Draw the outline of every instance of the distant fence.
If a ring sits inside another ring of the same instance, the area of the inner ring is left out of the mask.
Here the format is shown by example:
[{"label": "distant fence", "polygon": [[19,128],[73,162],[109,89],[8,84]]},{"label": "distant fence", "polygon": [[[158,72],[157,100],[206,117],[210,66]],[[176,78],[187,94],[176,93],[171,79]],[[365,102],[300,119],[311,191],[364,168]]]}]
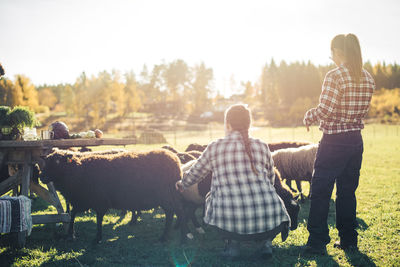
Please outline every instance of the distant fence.
[{"label": "distant fence", "polygon": [[[123,133],[124,137],[135,135],[138,139],[138,143],[143,144],[158,144],[167,143],[174,146],[184,145],[190,143],[207,144],[216,139],[224,137],[224,128],[222,124],[213,123],[207,124],[187,124],[170,122],[163,124],[148,124],[144,127],[128,132]],[[304,126],[300,127],[270,127],[263,125],[256,125],[250,129],[250,135],[255,138],[258,138],[266,142],[274,142],[284,140],[299,140],[308,141],[316,143],[321,139],[322,133],[317,126],[310,127],[309,133]],[[387,136],[400,136],[400,125],[367,124],[362,132],[364,137],[371,138],[381,138]]]}]

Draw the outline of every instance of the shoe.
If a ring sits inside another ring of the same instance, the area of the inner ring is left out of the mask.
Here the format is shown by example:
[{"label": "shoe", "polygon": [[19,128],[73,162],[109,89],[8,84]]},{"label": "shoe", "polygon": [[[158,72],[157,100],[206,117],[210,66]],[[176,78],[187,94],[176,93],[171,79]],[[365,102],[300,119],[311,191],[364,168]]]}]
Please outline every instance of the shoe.
[{"label": "shoe", "polygon": [[321,247],[317,247],[309,245],[304,245],[306,246],[303,246],[301,250],[302,250],[302,254],[309,255],[326,255],[327,253],[326,248],[325,246]]},{"label": "shoe", "polygon": [[226,243],[225,248],[221,253],[220,255],[223,257],[228,258],[235,258],[239,256],[240,255],[240,251],[239,249],[240,243],[236,241],[230,240],[229,239]]},{"label": "shoe", "polygon": [[358,249],[357,245],[355,244],[342,244],[341,241],[336,241],[334,244],[334,248],[336,248],[346,251],[357,251]]}]

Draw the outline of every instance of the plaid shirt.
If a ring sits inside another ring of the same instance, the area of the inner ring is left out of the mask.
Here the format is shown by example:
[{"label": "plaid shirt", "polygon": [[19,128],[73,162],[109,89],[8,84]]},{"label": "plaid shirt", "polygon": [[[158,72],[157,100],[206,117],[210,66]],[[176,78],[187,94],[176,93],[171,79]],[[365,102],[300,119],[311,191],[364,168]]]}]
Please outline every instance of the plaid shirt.
[{"label": "plaid shirt", "polygon": [[339,65],[341,66],[328,72],[325,77],[322,88],[322,92],[320,96],[320,102],[318,106],[307,111],[304,117],[303,124],[310,125],[316,121],[320,121],[320,129],[327,134],[333,134],[364,129],[362,120],[367,114],[373,92],[375,89],[375,83],[372,77],[364,68],[361,75],[359,84],[355,83],[345,65]]},{"label": "plaid shirt", "polygon": [[273,162],[270,151],[267,144],[257,139],[249,138],[255,167],[258,171],[259,175],[254,174],[251,168],[251,164],[242,141],[242,135],[238,132],[233,132],[224,138],[213,142],[209,145],[189,171],[185,173],[182,181],[185,188],[199,182],[208,174],[212,171],[213,178],[211,184],[210,194],[206,201],[206,210],[204,220],[206,223],[227,231],[242,234],[262,233],[273,229],[278,226],[283,222],[290,220],[282,200],[278,196],[273,185],[274,176],[273,167]]}]

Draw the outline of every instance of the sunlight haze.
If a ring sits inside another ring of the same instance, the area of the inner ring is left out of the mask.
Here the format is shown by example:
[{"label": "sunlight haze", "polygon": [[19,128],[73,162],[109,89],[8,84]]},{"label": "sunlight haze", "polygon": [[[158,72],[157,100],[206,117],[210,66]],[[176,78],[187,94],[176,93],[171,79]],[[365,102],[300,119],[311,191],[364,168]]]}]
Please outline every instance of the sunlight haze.
[{"label": "sunlight haze", "polygon": [[101,71],[115,69],[123,72],[133,70],[138,77],[145,63],[150,72],[154,64],[182,59],[191,67],[202,62],[214,71],[214,89],[228,96],[236,89],[231,77],[239,87],[241,81],[257,82],[263,66],[273,58],[277,62],[310,61],[315,64],[330,64],[330,41],[335,35],[341,33],[354,33],[359,37],[364,59],[374,63],[383,61],[387,63],[400,62],[400,38],[398,32],[400,28],[400,2],[393,0],[369,1],[320,1],[316,0],[298,1],[163,1],[159,0],[145,1],[99,1],[1,0],[0,5],[0,23],[2,31],[0,38],[0,61],[6,69],[6,76],[11,78],[16,74],[25,74],[36,84],[73,83],[83,70],[88,74],[96,74]]}]

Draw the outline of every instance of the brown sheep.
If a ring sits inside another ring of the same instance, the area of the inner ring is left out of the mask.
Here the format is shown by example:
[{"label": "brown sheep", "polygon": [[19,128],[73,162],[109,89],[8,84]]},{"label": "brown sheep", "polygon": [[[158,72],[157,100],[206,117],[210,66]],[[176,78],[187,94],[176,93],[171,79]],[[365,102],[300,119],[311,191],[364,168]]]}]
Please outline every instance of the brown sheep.
[{"label": "brown sheep", "polygon": [[[111,208],[125,210],[146,210],[160,206],[165,210],[166,220],[164,231],[161,237],[162,242],[167,240],[169,235],[174,212],[180,220],[184,220],[182,201],[182,196],[175,190],[174,185],[182,176],[179,159],[171,152],[161,149],[147,152],[126,152],[101,155],[88,153],[78,156],[74,153],[57,150],[45,157],[45,165],[41,175],[41,180],[45,183],[53,181],[55,186],[72,205],[71,221],[68,233],[69,237],[74,238],[74,220],[77,213],[90,209],[95,210],[97,215],[97,232],[95,241],[99,243],[102,238],[102,222],[104,214]],[[182,239],[185,233],[183,224],[181,228]]]},{"label": "brown sheep", "polygon": [[196,143],[192,143],[194,144],[190,144],[186,149],[185,152],[192,151],[198,151],[202,152],[206,149],[207,145],[201,145]]}]

